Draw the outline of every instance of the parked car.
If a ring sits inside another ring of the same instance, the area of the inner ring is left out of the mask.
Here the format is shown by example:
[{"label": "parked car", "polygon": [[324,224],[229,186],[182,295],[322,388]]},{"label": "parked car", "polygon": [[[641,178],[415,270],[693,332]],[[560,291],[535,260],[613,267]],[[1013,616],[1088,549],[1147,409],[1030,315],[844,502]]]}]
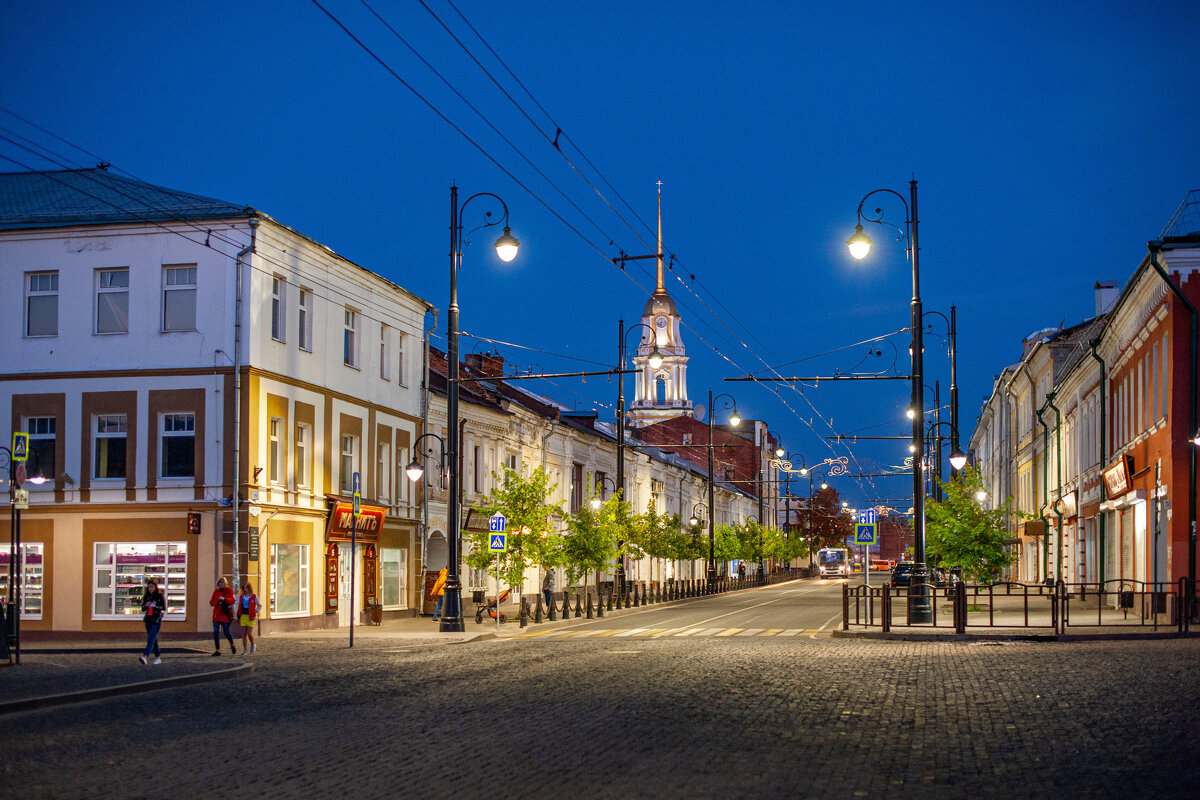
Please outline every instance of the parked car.
[{"label": "parked car", "polygon": [[892,570],[888,580],[888,585],[892,587],[910,586],[912,571],[915,565],[913,562],[899,562]]}]

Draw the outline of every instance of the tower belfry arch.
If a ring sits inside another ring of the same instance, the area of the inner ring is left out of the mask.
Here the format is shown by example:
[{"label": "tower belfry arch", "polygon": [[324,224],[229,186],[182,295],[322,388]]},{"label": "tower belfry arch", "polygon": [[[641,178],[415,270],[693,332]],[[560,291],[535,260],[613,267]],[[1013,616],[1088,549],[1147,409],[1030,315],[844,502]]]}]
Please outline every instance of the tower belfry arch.
[{"label": "tower belfry arch", "polygon": [[[675,303],[666,290],[663,241],[662,200],[662,182],[658,180],[657,213],[657,253],[656,286],[644,308],[640,321],[654,332],[652,337],[645,329],[633,360],[634,367],[637,371],[635,396],[626,415],[631,424],[636,427],[679,416],[691,416],[693,407],[687,393],[687,355],[681,336],[681,318]],[[662,364],[656,368],[650,365],[650,353],[656,349],[662,357]]]}]

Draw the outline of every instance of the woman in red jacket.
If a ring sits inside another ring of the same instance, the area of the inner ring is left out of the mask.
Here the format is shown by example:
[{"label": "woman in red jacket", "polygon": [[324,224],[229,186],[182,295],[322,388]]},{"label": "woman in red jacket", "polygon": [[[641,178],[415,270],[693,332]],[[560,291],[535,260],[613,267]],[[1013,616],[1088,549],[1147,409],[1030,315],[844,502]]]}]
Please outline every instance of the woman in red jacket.
[{"label": "woman in red jacket", "polygon": [[243,585],[237,600],[237,607],[236,611],[242,631],[243,655],[251,654],[255,652],[254,622],[258,616],[259,606],[257,597],[254,593],[251,584],[247,581]]},{"label": "woman in red jacket", "polygon": [[233,620],[235,597],[233,591],[228,585],[224,578],[220,578],[210,600],[210,604],[213,608],[213,635],[215,649],[211,656],[219,656],[221,652],[220,637],[222,631],[230,646],[232,654],[236,654],[236,650],[229,626]]}]

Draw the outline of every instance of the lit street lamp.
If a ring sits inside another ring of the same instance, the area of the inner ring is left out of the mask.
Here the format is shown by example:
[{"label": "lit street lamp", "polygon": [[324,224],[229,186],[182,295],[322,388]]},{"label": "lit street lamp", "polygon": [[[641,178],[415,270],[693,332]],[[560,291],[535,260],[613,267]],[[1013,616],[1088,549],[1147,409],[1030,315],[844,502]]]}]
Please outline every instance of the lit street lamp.
[{"label": "lit street lamp", "polygon": [[471,201],[480,197],[487,197],[499,203],[503,210],[503,217],[499,220],[491,220],[492,212],[485,212],[484,223],[467,233],[503,224],[503,234],[494,242],[497,255],[502,261],[509,262],[515,259],[519,246],[508,225],[508,207],[501,198],[492,193],[476,193],[458,206],[458,186],[451,186],[451,232],[450,293],[447,320],[448,397],[447,401],[448,427],[446,462],[449,473],[449,493],[447,507],[448,566],[440,628],[441,632],[464,632],[459,571],[459,527],[458,486],[460,477],[458,473],[459,423],[458,415],[459,383],[459,311],[457,296],[457,278],[462,259],[462,214]]},{"label": "lit street lamp", "polygon": [[[649,333],[649,340],[655,343],[648,357],[648,364],[653,369],[658,369],[663,364],[663,356],[656,345],[656,335],[652,327],[644,323],[638,323],[625,330],[623,318],[619,322],[618,345],[618,370],[617,445],[617,467],[616,490],[625,500],[625,443],[626,413],[623,378],[626,367],[628,346],[627,339],[629,332],[643,328]],[[615,577],[618,590],[618,597],[624,597],[626,576],[624,567],[623,542],[618,542],[618,557]]]},{"label": "lit street lamp", "polygon": [[[910,201],[892,189],[876,189],[864,196],[858,205],[855,232],[847,241],[851,256],[861,261],[870,252],[871,240],[863,231],[863,205],[873,194],[884,193],[895,195],[904,205],[906,213],[905,230],[896,229],[907,237],[907,250],[912,272],[911,326],[911,392],[913,416],[912,440],[914,457],[913,462],[914,553],[915,561],[910,583],[908,605],[908,620],[910,624],[932,622],[932,614],[928,585],[928,572],[925,560],[924,477],[922,473],[924,436],[923,373],[923,319],[919,287],[919,272],[918,205],[917,182],[914,178],[910,182]],[[883,221],[882,209],[876,208],[874,217],[866,216],[867,221],[897,227]]]}]

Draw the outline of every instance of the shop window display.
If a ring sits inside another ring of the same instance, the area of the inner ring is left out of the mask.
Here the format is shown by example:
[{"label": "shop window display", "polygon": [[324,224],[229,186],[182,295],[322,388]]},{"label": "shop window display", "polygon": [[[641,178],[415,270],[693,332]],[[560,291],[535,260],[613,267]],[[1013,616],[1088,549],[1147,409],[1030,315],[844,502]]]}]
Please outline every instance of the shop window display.
[{"label": "shop window display", "polygon": [[187,545],[183,543],[95,543],[93,618],[101,619],[112,618],[120,619],[141,618],[141,601],[147,579],[155,578],[167,597],[167,619],[186,619],[187,589]]},{"label": "shop window display", "polygon": [[273,617],[307,615],[309,606],[309,545],[277,543],[271,545],[270,580],[270,610]]},{"label": "shop window display", "polygon": [[[43,601],[44,567],[43,545],[35,543],[22,543],[15,565],[16,573],[22,576],[20,585],[22,610],[21,620],[38,620],[42,619]],[[12,550],[9,545],[0,546],[0,598],[8,599],[10,567]]]}]

